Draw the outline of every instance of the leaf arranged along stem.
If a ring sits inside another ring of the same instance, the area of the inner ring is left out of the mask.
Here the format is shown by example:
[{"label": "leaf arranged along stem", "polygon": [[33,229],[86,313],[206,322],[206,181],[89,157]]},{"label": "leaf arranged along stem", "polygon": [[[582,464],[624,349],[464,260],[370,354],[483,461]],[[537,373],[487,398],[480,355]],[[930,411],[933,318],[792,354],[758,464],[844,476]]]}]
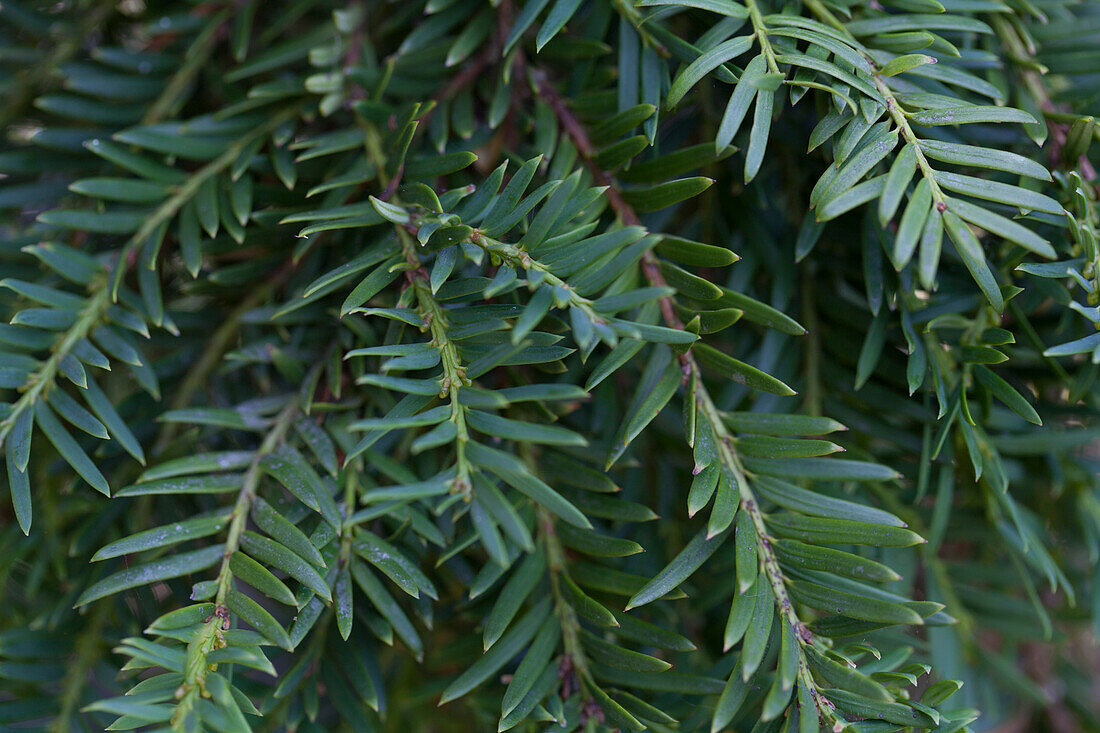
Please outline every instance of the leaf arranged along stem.
[{"label": "leaf arranged along stem", "polygon": [[[1071,648],[1094,620],[1092,571],[1100,548],[1095,452],[1100,354],[1100,225],[1094,160],[1096,38],[1091,5],[892,0],[843,8],[816,0],[784,5],[756,0],[426,0],[420,3],[116,4],[4,4],[0,201],[6,244],[0,247],[0,476],[13,504],[0,571],[8,613],[0,634],[5,724],[20,728],[193,731],[425,729],[611,731],[969,730],[981,707],[1048,727],[1088,728],[1097,710],[1086,692],[1091,663]],[[1022,668],[1019,648],[1050,658],[1041,681]],[[123,675],[100,674],[121,656]]]}]

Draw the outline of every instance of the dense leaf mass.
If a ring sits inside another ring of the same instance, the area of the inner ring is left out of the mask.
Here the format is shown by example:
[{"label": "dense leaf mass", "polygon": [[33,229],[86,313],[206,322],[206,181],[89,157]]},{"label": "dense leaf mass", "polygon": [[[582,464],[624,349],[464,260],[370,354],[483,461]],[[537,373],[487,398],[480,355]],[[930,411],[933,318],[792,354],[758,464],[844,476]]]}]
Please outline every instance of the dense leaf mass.
[{"label": "dense leaf mass", "polygon": [[68,731],[747,731],[767,733],[1098,729],[1096,625],[1100,615],[1100,263],[1096,171],[1089,157],[1100,99],[1100,3],[1083,0],[6,0],[0,3],[0,484],[11,499],[0,508],[0,729]]}]

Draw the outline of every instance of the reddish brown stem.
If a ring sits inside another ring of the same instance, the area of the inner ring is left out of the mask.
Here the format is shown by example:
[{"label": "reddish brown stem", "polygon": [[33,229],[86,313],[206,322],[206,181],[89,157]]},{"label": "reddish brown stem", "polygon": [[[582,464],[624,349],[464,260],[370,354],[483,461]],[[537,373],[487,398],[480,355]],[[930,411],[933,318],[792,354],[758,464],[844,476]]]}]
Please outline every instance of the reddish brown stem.
[{"label": "reddish brown stem", "polygon": [[[622,195],[614,179],[595,162],[595,148],[589,139],[585,128],[569,108],[566,102],[552,85],[544,72],[536,69],[532,74],[539,95],[551,108],[560,124],[572,141],[585,165],[599,185],[606,187],[606,193],[610,206],[624,224],[637,226],[641,221],[636,213]],[[666,283],[656,257],[648,250],[643,257],[642,267],[648,281],[655,287],[665,287]],[[671,298],[664,297],[659,300],[659,306],[664,320],[669,327],[683,330],[683,323],[675,313]],[[685,354],[681,360],[691,358]]]}]

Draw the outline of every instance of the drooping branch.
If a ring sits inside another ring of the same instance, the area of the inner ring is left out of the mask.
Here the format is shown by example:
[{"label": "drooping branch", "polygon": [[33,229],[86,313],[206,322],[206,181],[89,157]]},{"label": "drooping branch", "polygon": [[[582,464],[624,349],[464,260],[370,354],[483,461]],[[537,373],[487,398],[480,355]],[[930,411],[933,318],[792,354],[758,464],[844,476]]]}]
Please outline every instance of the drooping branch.
[{"label": "drooping branch", "polygon": [[216,582],[217,589],[214,601],[214,612],[188,645],[183,681],[177,694],[176,708],[172,718],[173,729],[183,731],[191,711],[206,691],[206,678],[211,668],[206,658],[213,652],[225,646],[223,632],[229,628],[230,612],[227,606],[234,584],[234,575],[231,567],[233,558],[239,549],[262,474],[261,460],[276,450],[283,442],[299,412],[297,400],[293,398],[279,414],[256,452],[245,474],[232,511],[228,518],[229,526],[218,576]]},{"label": "drooping branch", "polygon": [[[814,643],[813,636],[796,612],[766,526],[763,513],[748,481],[733,440],[713,400],[705,386],[698,362],[690,350],[681,356],[685,382],[695,378],[697,386],[694,392],[699,412],[707,421],[717,439],[720,460],[736,483],[740,499],[740,510],[749,513],[756,536],[760,568],[768,580],[780,613],[795,633],[799,647],[798,679],[812,696],[820,719],[830,725],[838,722],[833,705],[821,695],[813,679],[803,647]],[[538,93],[554,111],[562,128],[566,131],[594,179],[607,188],[606,194],[613,210],[624,224],[640,224],[639,217],[622,195],[614,178],[595,163],[595,151],[586,130],[542,71],[536,69],[534,77]],[[668,285],[661,273],[657,257],[648,250],[642,260],[643,271],[651,286],[660,287]],[[676,315],[671,297],[662,297],[660,301],[660,309],[667,326],[683,330],[685,326]]]}]

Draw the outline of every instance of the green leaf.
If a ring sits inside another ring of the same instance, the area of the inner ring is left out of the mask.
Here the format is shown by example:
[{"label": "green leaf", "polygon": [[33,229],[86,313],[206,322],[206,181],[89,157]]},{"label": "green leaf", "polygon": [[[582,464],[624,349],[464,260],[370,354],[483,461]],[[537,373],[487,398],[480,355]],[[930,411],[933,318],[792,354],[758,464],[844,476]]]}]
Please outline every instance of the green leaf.
[{"label": "green leaf", "polygon": [[896,270],[901,270],[909,263],[916,249],[917,244],[925,227],[925,223],[930,215],[933,205],[931,188],[927,180],[922,178],[918,183],[901,219],[898,229],[892,259]]},{"label": "green leaf", "polygon": [[580,637],[587,653],[597,662],[622,670],[640,672],[662,672],[671,668],[671,664],[663,660],[624,648],[608,642],[586,630],[581,629]]},{"label": "green leaf", "polygon": [[722,289],[705,279],[692,274],[677,266],[667,262],[660,262],[660,271],[668,285],[674,288],[683,296],[700,300],[714,300],[722,295]]},{"label": "green leaf", "polygon": [[469,241],[474,232],[474,228],[464,225],[457,225],[453,226],[443,226],[433,232],[427,241],[424,245],[425,251],[434,252],[458,244]]},{"label": "green leaf", "polygon": [[819,652],[815,649],[807,646],[806,651],[807,662],[816,673],[827,683],[874,700],[891,701],[894,697],[885,687],[871,678],[846,664],[839,663],[828,656]]},{"label": "green leaf", "polygon": [[714,494],[718,485],[720,468],[714,464],[702,470],[694,477],[689,491],[688,502],[688,516],[693,517],[698,511],[706,506]]},{"label": "green leaf", "polygon": [[879,75],[888,77],[897,75],[923,65],[937,63],[937,58],[923,54],[909,54],[896,57],[880,67],[878,73]]},{"label": "green leaf", "polygon": [[742,36],[725,41],[710,49],[704,53],[677,74],[666,96],[666,103],[670,108],[675,106],[697,82],[717,67],[747,51],[752,45],[753,41],[751,37]]},{"label": "green leaf", "polygon": [[296,554],[318,567],[326,568],[326,563],[317,549],[304,533],[261,497],[255,497],[252,502],[251,511],[251,516],[256,525],[272,538]]},{"label": "green leaf", "polygon": [[40,400],[34,403],[35,422],[65,461],[91,486],[102,493],[109,496],[110,490],[107,480],[83,450],[64,428],[44,401]]},{"label": "green leaf", "polygon": [[884,191],[887,175],[884,174],[858,184],[827,202],[816,211],[817,221],[822,222],[831,220],[879,197]]},{"label": "green leaf", "polygon": [[658,183],[697,170],[703,166],[723,160],[735,152],[735,147],[723,146],[716,151],[714,145],[709,143],[701,143],[641,161],[633,161],[630,168],[617,174],[620,180],[630,183]]},{"label": "green leaf", "polygon": [[623,192],[623,197],[638,213],[645,213],[657,211],[668,207],[698,195],[707,189],[714,183],[714,179],[703,177],[693,177],[673,180],[662,183],[643,189],[633,189]]},{"label": "green leaf", "polygon": [[951,199],[947,203],[949,209],[964,220],[991,233],[1013,242],[1038,255],[1051,259],[1056,258],[1057,254],[1051,244],[1028,229],[1011,220],[980,207],[957,199]]},{"label": "green leaf", "polygon": [[888,131],[885,126],[877,129],[873,128],[864,137],[858,150],[846,158],[821,196],[819,205],[825,206],[857,183],[895,148],[899,139],[897,131]]},{"label": "green leaf", "polygon": [[789,396],[797,393],[779,380],[758,369],[725,354],[705,344],[696,344],[693,348],[693,352],[702,364],[714,370],[732,381],[763,391],[783,396]]},{"label": "green leaf", "polygon": [[353,562],[351,568],[352,577],[366,595],[374,607],[410,649],[418,660],[423,657],[423,643],[404,611],[367,566],[360,562]]},{"label": "green leaf", "polygon": [[942,126],[981,123],[1012,123],[1031,124],[1035,123],[1035,119],[1028,113],[1008,107],[974,105],[945,108],[919,110],[908,115],[909,119],[918,125],[931,126]]},{"label": "green leaf", "polygon": [[331,499],[331,495],[318,475],[297,450],[285,444],[261,458],[258,465],[309,508],[321,514],[333,526],[340,526],[340,518]]},{"label": "green leaf", "polygon": [[863,718],[881,719],[896,725],[924,728],[931,728],[935,727],[935,721],[925,714],[901,703],[877,701],[847,691],[836,689],[826,689],[821,692],[836,704],[840,709]]},{"label": "green leaf", "polygon": [[865,384],[875,370],[881,355],[885,340],[888,313],[888,309],[882,307],[872,320],[871,325],[866,334],[858,357],[854,388],[858,390]]},{"label": "green leaf", "polygon": [[567,24],[581,4],[581,0],[556,0],[547,15],[536,37],[536,51],[541,51],[544,46],[557,35],[560,30]]},{"label": "green leaf", "polygon": [[643,374],[637,390],[631,403],[626,410],[623,421],[612,440],[612,447],[605,467],[610,468],[625,452],[630,443],[652,422],[671,399],[681,383],[681,370],[667,347],[660,347],[654,351],[653,355]]},{"label": "green leaf", "polygon": [[108,439],[108,434],[103,424],[65,392],[61,390],[54,390],[47,396],[47,401],[66,422],[92,436],[103,439]]},{"label": "green leaf", "polygon": [[897,15],[889,15],[846,23],[847,31],[856,36],[860,36],[895,32],[916,29],[936,31],[940,30],[958,32],[969,32],[989,35],[993,31],[988,25],[980,21],[966,16],[943,14],[923,14],[905,13]]},{"label": "green leaf", "polygon": [[564,524],[556,532],[564,545],[587,555],[602,557],[623,557],[633,555],[644,551],[641,545],[629,539],[613,537],[599,534],[590,530],[579,529]]},{"label": "green leaf", "polygon": [[189,408],[173,410],[164,413],[158,418],[159,422],[204,425],[243,430],[260,430],[265,426],[262,421],[251,419],[237,410],[229,408],[211,408]]},{"label": "green leaf", "polygon": [[354,600],[351,585],[351,579],[349,567],[339,568],[333,587],[333,593],[335,600],[334,606],[338,630],[343,640],[347,641],[352,630],[354,615]]},{"label": "green leaf", "polygon": [[1036,425],[1042,425],[1042,421],[1036,411],[1026,399],[1002,378],[981,364],[974,366],[974,375],[982,385],[989,389],[991,393],[1012,410],[1026,420]]},{"label": "green leaf", "polygon": [[52,209],[41,214],[36,218],[43,224],[77,230],[106,234],[129,234],[138,230],[148,217],[148,212],[119,210],[103,211]]},{"label": "green leaf", "polygon": [[629,599],[626,610],[647,604],[668,594],[691,576],[725,541],[725,533],[710,537],[703,531],[694,536],[669,564],[648,583]]},{"label": "green leaf", "polygon": [[419,597],[419,591],[423,590],[428,597],[437,600],[438,594],[434,585],[412,560],[391,543],[369,532],[361,532],[356,535],[356,540],[353,544],[354,551],[383,572],[413,597]]},{"label": "green leaf", "polygon": [[21,473],[25,472],[29,463],[32,435],[34,422],[34,416],[31,410],[23,409],[13,421],[5,442],[11,464]]},{"label": "green leaf", "polygon": [[89,377],[83,395],[85,400],[93,412],[106,428],[112,438],[118,441],[127,452],[141,463],[145,463],[144,453],[139,442],[123,419],[119,416],[114,407],[95,381]]},{"label": "green leaf", "polygon": [[547,616],[515,672],[502,699],[501,708],[502,715],[506,716],[516,708],[544,674],[547,669],[553,671],[554,667],[548,663],[556,648],[561,636],[561,626],[559,620],[553,615]]},{"label": "green leaf", "polygon": [[251,463],[255,454],[250,451],[227,451],[221,452],[202,453],[171,460],[149,468],[140,476],[139,481],[155,481],[168,478],[219,471],[233,471],[247,468]]},{"label": "green leaf", "polygon": [[16,441],[9,439],[5,446],[5,460],[10,491],[13,507],[20,528],[25,535],[29,535],[32,521],[32,506],[29,477],[25,469],[20,470],[18,466],[19,460],[17,456]]},{"label": "green leaf", "polygon": [[736,520],[735,541],[735,567],[739,585],[739,592],[744,593],[752,584],[755,580],[758,570],[757,536],[749,511],[743,511],[738,513]]},{"label": "green leaf", "polygon": [[923,619],[919,614],[903,605],[850,593],[807,581],[793,580],[787,585],[794,600],[814,608],[836,613],[857,619],[892,624],[923,624]]},{"label": "green leaf", "polygon": [[635,157],[644,151],[649,145],[649,139],[644,135],[638,135],[617,142],[599,151],[593,161],[603,170],[612,171],[626,165]]},{"label": "green leaf", "polygon": [[617,627],[619,624],[615,615],[606,607],[583,591],[570,576],[564,575],[561,579],[565,598],[569,604],[580,618],[584,619],[600,626],[609,627]]},{"label": "green leaf", "polygon": [[254,600],[236,590],[230,590],[226,597],[226,606],[235,614],[254,628],[267,639],[284,649],[290,651],[293,647],[290,638],[285,630],[274,617]]},{"label": "green leaf", "polygon": [[441,705],[463,696],[485,682],[519,652],[534,636],[550,613],[551,603],[549,598],[545,598],[537,604],[519,621],[491,648],[443,691],[440,700]]},{"label": "green leaf", "polygon": [[472,462],[485,468],[499,477],[511,486],[552,513],[560,517],[567,522],[581,528],[591,528],[591,524],[587,519],[575,506],[553,489],[535,476],[519,461],[510,455],[495,449],[475,443],[469,443],[467,447],[467,455]]},{"label": "green leaf", "polygon": [[591,142],[597,146],[609,143],[628,133],[651,117],[657,112],[657,108],[650,104],[640,104],[624,110],[607,118],[591,128],[589,135]]},{"label": "green leaf", "polygon": [[762,476],[755,478],[754,487],[761,496],[784,508],[812,516],[850,520],[899,527],[907,526],[900,518],[883,510],[860,503],[834,497],[806,489],[776,478]]},{"label": "green leaf", "polygon": [[1079,339],[1054,346],[1044,350],[1043,355],[1048,357],[1053,356],[1065,356],[1090,352],[1100,345],[1100,333],[1094,333]]},{"label": "green leaf", "polygon": [[738,667],[733,670],[716,704],[710,729],[712,733],[717,733],[726,728],[736,715],[743,705],[752,689],[752,685],[743,681]]},{"label": "green leaf", "polygon": [[865,580],[875,582],[892,582],[900,579],[899,575],[887,566],[869,559],[836,549],[816,546],[785,539],[777,539],[773,543],[776,553],[782,563],[795,567],[834,573],[859,580]]},{"label": "green leaf", "polygon": [[936,206],[930,212],[921,236],[918,271],[921,284],[927,289],[934,289],[936,272],[938,265],[942,244],[943,226],[943,216]]},{"label": "green leaf", "polygon": [[115,492],[115,497],[184,494],[207,494],[226,493],[238,490],[242,486],[243,474],[232,473],[213,475],[178,477],[141,482],[125,487]]},{"label": "green leaf", "polygon": [[485,621],[483,633],[483,648],[486,652],[501,638],[526,599],[544,578],[546,569],[545,558],[541,552],[536,552],[529,555],[517,566],[497,597],[497,599]]},{"label": "green leaf", "polygon": [[753,122],[750,132],[749,144],[746,151],[745,170],[745,182],[748,183],[754,179],[762,164],[770,133],[775,92],[765,89],[760,89],[756,96]]},{"label": "green leaf", "polygon": [[732,307],[743,311],[745,320],[752,321],[786,334],[798,336],[804,335],[807,331],[803,326],[779,310],[748,296],[723,287],[723,294],[718,300],[707,304],[716,307]]},{"label": "green leaf", "polygon": [[884,547],[906,547],[925,542],[920,536],[902,527],[888,526],[841,519],[809,517],[786,513],[768,516],[768,523],[778,536],[802,541],[812,544],[842,544],[865,545]]},{"label": "green leaf", "polygon": [[554,425],[544,425],[514,420],[478,410],[466,410],[466,420],[473,429],[483,433],[513,441],[557,445],[586,446],[587,442],[582,436],[568,429]]},{"label": "green leaf", "polygon": [[119,697],[95,701],[83,709],[92,712],[102,712],[125,717],[141,724],[165,722],[171,718],[174,711],[173,706],[145,703],[126,697]]},{"label": "green leaf", "polygon": [[724,247],[713,246],[670,235],[662,235],[661,239],[656,246],[656,252],[661,256],[679,263],[699,267],[721,267],[732,264],[739,259],[737,255]]},{"label": "green leaf", "polygon": [[890,169],[879,203],[878,214],[880,223],[884,226],[894,215],[917,168],[917,148],[911,143],[907,143],[896,157]]},{"label": "green leaf", "polygon": [[547,5],[550,0],[529,0],[529,2],[525,3],[520,11],[513,24],[510,32],[504,44],[504,51],[506,55],[525,32],[529,28],[536,18]]},{"label": "green leaf", "polygon": [[638,0],[636,7],[656,7],[672,5],[676,6],[697,8],[735,18],[746,18],[748,13],[747,9],[733,0]]},{"label": "green leaf", "polygon": [[99,599],[125,590],[195,573],[206,569],[222,559],[224,546],[219,544],[201,549],[131,566],[115,573],[89,586],[81,595],[74,606],[78,607]]},{"label": "green leaf", "polygon": [[723,649],[728,651],[731,647],[742,639],[755,615],[755,610],[759,599],[765,594],[772,594],[766,586],[766,580],[762,580],[761,575],[754,575],[750,583],[744,592],[735,592],[723,636]]},{"label": "green leaf", "polygon": [[919,144],[925,155],[931,159],[954,164],[1001,171],[1023,175],[1045,181],[1050,181],[1050,174],[1040,163],[1021,155],[997,149],[933,140],[920,140]]},{"label": "green leaf", "polygon": [[110,543],[99,550],[90,560],[94,562],[176,544],[193,539],[209,536],[218,532],[227,526],[227,516],[198,517],[136,533],[127,537]]},{"label": "green leaf", "polygon": [[[740,496],[736,476],[729,470],[724,465],[720,474],[716,491],[715,500],[707,528],[708,537],[712,537],[722,533],[732,524],[739,506]],[[700,464],[699,444],[697,440],[696,451],[696,463]]]},{"label": "green leaf", "polygon": [[105,178],[82,179],[74,182],[69,187],[73,192],[95,198],[111,201],[117,201],[129,203],[154,203],[166,199],[171,192],[170,186],[147,180],[120,178]]},{"label": "green leaf", "polygon": [[403,176],[406,180],[429,179],[451,174],[465,169],[478,160],[478,156],[474,153],[469,151],[458,151],[437,156],[423,157],[417,157],[413,156],[406,159],[403,171]]},{"label": "green leaf", "polygon": [[979,287],[996,311],[1001,312],[1004,308],[1004,301],[999,287],[976,237],[967,225],[953,211],[943,211],[943,221],[948,233],[964,263]]},{"label": "green leaf", "polygon": [[612,611],[613,616],[618,625],[614,632],[616,636],[645,645],[665,649],[680,651],[693,651],[696,647],[692,642],[679,634],[620,612]]},{"label": "green leaf", "polygon": [[300,582],[326,601],[331,601],[331,593],[325,580],[315,569],[299,556],[277,542],[246,530],[241,536],[241,548],[263,562],[286,573]]},{"label": "green leaf", "polygon": [[352,290],[341,305],[340,312],[341,318],[367,302],[400,276],[400,271],[391,269],[402,261],[401,256],[394,256],[377,267]]},{"label": "green leaf", "polygon": [[1064,214],[1064,209],[1058,202],[1047,196],[1021,187],[953,173],[941,172],[937,175],[938,182],[946,189],[978,198],[1014,206],[1022,209],[1033,210],[1060,216]]},{"label": "green leaf", "polygon": [[750,412],[727,412],[721,414],[722,419],[734,432],[753,433],[777,436],[795,436],[822,435],[834,432],[848,430],[845,426],[833,419],[826,417],[799,415]]},{"label": "green leaf", "polygon": [[832,63],[824,61],[813,56],[794,53],[776,55],[776,61],[782,64],[790,64],[815,71],[830,76],[859,91],[874,101],[882,103],[881,95],[871,83],[844,70]]},{"label": "green leaf", "polygon": [[405,224],[410,221],[410,217],[407,211],[401,207],[371,196],[369,200],[374,209],[385,219],[396,224]]},{"label": "green leaf", "polygon": [[730,144],[740,128],[748,111],[749,106],[756,97],[758,90],[757,84],[766,72],[766,63],[763,55],[758,55],[749,61],[727,104],[715,138],[715,150],[722,150]]},{"label": "green leaf", "polygon": [[594,700],[611,724],[620,730],[641,731],[648,729],[624,708],[615,701],[597,685],[592,685],[591,689]]},{"label": "green leaf", "polygon": [[899,479],[901,475],[889,467],[864,461],[836,458],[799,458],[780,461],[770,461],[766,459],[747,459],[746,466],[751,466],[754,471],[780,478],[804,478],[827,481],[886,481]]},{"label": "green leaf", "polygon": [[259,563],[238,550],[230,558],[230,569],[235,577],[260,592],[272,599],[289,606],[296,606],[295,596],[289,588]]}]

